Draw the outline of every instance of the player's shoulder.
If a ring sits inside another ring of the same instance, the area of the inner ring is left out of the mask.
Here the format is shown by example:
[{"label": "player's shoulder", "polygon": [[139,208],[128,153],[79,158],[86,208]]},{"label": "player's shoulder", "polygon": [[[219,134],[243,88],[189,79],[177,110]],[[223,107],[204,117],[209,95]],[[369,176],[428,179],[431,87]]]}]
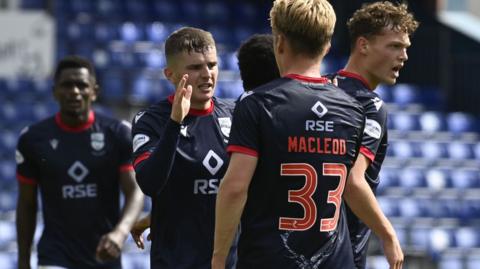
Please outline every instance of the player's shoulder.
[{"label": "player's shoulder", "polygon": [[44,119],[26,126],[20,131],[19,136],[20,138],[29,139],[35,139],[39,137],[40,136],[51,133],[54,129],[55,121],[54,116],[50,116],[50,117]]},{"label": "player's shoulder", "polygon": [[285,86],[285,83],[292,83],[292,79],[281,78],[277,78],[252,90],[245,92],[241,95],[237,101],[237,104],[243,102],[245,101],[243,100],[249,100],[250,102],[258,100],[260,100],[266,95],[272,94],[276,90]]},{"label": "player's shoulder", "polygon": [[224,111],[233,111],[233,110],[235,107],[236,102],[232,99],[227,99],[215,97],[212,98],[216,109]]},{"label": "player's shoulder", "polygon": [[161,120],[165,120],[170,116],[171,112],[171,104],[168,99],[164,99],[141,110],[136,113],[133,118],[133,126],[144,123],[149,123],[153,121]]}]

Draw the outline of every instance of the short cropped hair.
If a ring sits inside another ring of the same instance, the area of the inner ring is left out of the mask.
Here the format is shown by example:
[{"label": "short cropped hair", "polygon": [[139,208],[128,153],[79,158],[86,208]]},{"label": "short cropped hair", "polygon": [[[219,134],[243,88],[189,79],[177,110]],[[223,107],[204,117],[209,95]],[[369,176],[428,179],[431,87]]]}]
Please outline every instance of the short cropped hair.
[{"label": "short cropped hair", "polygon": [[190,53],[192,52],[203,53],[210,49],[215,48],[215,42],[210,32],[198,28],[190,27],[182,27],[171,34],[167,39],[165,43],[165,52],[167,64],[170,62],[171,57],[179,53],[184,52]]},{"label": "short cropped hair", "polygon": [[280,77],[279,71],[276,62],[273,47],[273,36],[270,34],[255,34],[246,41],[242,43],[237,53],[238,63],[243,84],[244,89],[248,91],[260,86]]},{"label": "short cropped hair", "polygon": [[336,16],[333,8],[327,0],[275,0],[270,13],[271,26],[274,32],[277,31],[285,35],[294,52],[308,55],[309,56],[317,56],[322,53],[325,47],[331,40],[333,33],[336,20]]},{"label": "short cropped hair", "polygon": [[94,68],[93,64],[88,60],[87,59],[80,56],[75,55],[65,56],[62,60],[59,61],[55,70],[54,77],[54,81],[57,82],[60,77],[62,71],[66,69],[73,68],[86,68],[89,72],[90,77],[95,81],[96,81],[95,69]]},{"label": "short cropped hair", "polygon": [[347,23],[351,44],[351,48],[354,48],[357,39],[361,36],[365,37],[367,39],[377,35],[381,35],[384,28],[387,27],[395,31],[407,33],[409,35],[413,34],[419,26],[419,22],[415,20],[413,14],[408,11],[408,6],[404,3],[396,5],[387,1],[377,2],[364,5],[354,13]]}]

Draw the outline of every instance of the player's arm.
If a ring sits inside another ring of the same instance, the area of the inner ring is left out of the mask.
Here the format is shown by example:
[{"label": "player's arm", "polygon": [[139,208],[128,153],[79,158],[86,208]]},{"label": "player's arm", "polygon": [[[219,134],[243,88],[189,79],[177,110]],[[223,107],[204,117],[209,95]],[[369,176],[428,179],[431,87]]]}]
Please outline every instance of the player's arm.
[{"label": "player's arm", "polygon": [[37,184],[26,184],[19,182],[19,192],[16,211],[16,228],[17,232],[18,254],[18,269],[30,269],[30,264],[31,250],[36,227],[37,205]]},{"label": "player's arm", "polygon": [[[136,157],[134,162],[137,182],[144,193],[150,196],[154,196],[160,192],[168,180],[173,164],[180,131],[181,123],[188,113],[190,106],[190,101],[192,90],[191,85],[184,87],[189,75],[184,75],[176,89],[174,100],[172,106],[172,110],[170,118],[166,121],[163,132],[153,151],[154,152],[146,152]],[[142,133],[134,129],[134,133]]]},{"label": "player's arm", "polygon": [[214,247],[212,261],[212,269],[224,269],[226,260],[234,237],[237,230],[244,207],[247,199],[248,189],[257,164],[258,158],[253,156],[240,153],[233,153],[227,170],[223,180],[221,181],[216,201]]},{"label": "player's arm", "polygon": [[[151,223],[151,215],[149,214],[142,218],[141,218],[135,222],[130,232],[132,236],[133,240],[134,240],[138,248],[143,249],[144,249],[144,245],[143,232],[150,227]],[[150,241],[150,235],[148,235],[146,239]]]},{"label": "player's arm", "polygon": [[115,259],[119,257],[125,241],[133,225],[137,219],[143,207],[144,197],[135,180],[134,171],[130,169],[120,173],[120,185],[125,197],[125,202],[120,220],[112,231],[105,235],[103,235],[97,247],[97,258],[102,261],[107,260]]},{"label": "player's arm", "polygon": [[382,240],[384,253],[392,269],[402,268],[404,257],[400,244],[393,227],[390,222],[383,213],[372,191],[365,178],[365,172],[371,162],[367,157],[362,154],[359,154],[355,163],[351,170],[345,187],[344,196],[345,201],[355,214]]}]

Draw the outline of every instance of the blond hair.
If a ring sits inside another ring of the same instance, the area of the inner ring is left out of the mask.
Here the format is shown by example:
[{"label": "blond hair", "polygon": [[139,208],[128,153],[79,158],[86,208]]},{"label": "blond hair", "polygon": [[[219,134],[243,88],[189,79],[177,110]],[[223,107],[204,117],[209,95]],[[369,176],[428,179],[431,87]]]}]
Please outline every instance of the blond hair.
[{"label": "blond hair", "polygon": [[336,18],[333,8],[327,0],[275,0],[270,11],[271,26],[274,32],[282,33],[286,37],[295,53],[302,53],[311,56],[316,56],[323,52],[324,48],[331,40],[335,24]]},{"label": "blond hair", "polygon": [[352,49],[355,45],[357,39],[361,36],[368,38],[372,37],[376,35],[381,35],[385,27],[395,31],[407,33],[409,35],[415,32],[419,25],[419,22],[415,20],[413,14],[408,11],[408,6],[405,4],[396,5],[390,2],[385,1],[383,2],[377,2],[363,5],[361,9],[357,10],[349,20],[347,24],[349,31],[351,45]]}]

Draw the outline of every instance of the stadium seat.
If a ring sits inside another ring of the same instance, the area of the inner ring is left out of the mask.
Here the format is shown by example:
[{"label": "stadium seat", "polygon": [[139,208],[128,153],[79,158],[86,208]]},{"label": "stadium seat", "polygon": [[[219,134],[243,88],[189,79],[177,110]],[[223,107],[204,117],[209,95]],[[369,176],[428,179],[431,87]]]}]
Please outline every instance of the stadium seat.
[{"label": "stadium seat", "polygon": [[152,68],[156,68],[160,70],[161,69],[166,66],[165,55],[164,57],[164,52],[158,49],[153,49],[146,53],[145,58],[146,66]]},{"label": "stadium seat", "polygon": [[380,189],[384,189],[390,187],[395,187],[399,185],[398,182],[398,178],[399,170],[398,168],[386,167],[382,167],[379,174],[380,182],[378,187],[378,191],[380,191]]},{"label": "stadium seat", "polygon": [[398,199],[396,198],[391,197],[387,196],[378,196],[377,199],[380,206],[384,214],[388,217],[394,217],[399,216]]},{"label": "stadium seat", "polygon": [[409,197],[405,197],[407,198],[399,199],[398,203],[399,215],[400,216],[407,219],[422,217],[425,217],[425,207],[424,209],[425,204],[421,204],[418,199],[416,199]]},{"label": "stadium seat", "polygon": [[70,4],[70,6],[69,8],[72,14],[85,13],[93,13],[94,9],[93,2],[94,4],[94,1],[76,0],[71,0],[66,2]]},{"label": "stadium seat", "polygon": [[480,171],[477,169],[453,169],[451,172],[451,181],[453,188],[464,189],[479,188],[480,186]]},{"label": "stadium seat", "polygon": [[[98,18],[107,21],[120,21],[124,20],[125,17],[123,4],[121,0],[98,0],[96,1],[92,1],[96,4],[95,8],[96,14]],[[78,1],[82,1],[84,0],[80,0]]]},{"label": "stadium seat", "polygon": [[424,169],[416,167],[405,167],[404,169],[400,170],[400,174],[398,176],[398,182],[400,187],[411,188],[413,188],[426,187],[424,171]]},{"label": "stadium seat", "polygon": [[180,8],[181,12],[180,14],[181,20],[188,24],[192,24],[193,23],[199,25],[200,23],[200,25],[204,23],[203,18],[204,15],[202,7],[203,4],[195,0],[182,0],[180,3]]},{"label": "stadium seat", "polygon": [[243,25],[248,24],[248,25],[257,27],[258,23],[257,23],[260,15],[259,12],[258,8],[256,6],[249,2],[243,1],[237,1],[233,2],[230,5],[230,11],[233,17],[233,20],[237,22],[241,22],[242,24]]},{"label": "stadium seat", "polygon": [[121,40],[122,40],[128,43],[143,40],[144,38],[143,28],[142,24],[129,21],[121,24],[119,30]]},{"label": "stadium seat", "polygon": [[471,197],[469,197],[463,199],[459,201],[460,208],[459,213],[459,219],[463,221],[467,222],[471,220],[476,220],[480,219],[480,199]]},{"label": "stadium seat", "polygon": [[395,130],[402,131],[410,131],[419,130],[418,115],[410,113],[404,112],[397,112],[395,113],[391,113],[392,115],[391,120],[392,118],[393,127]]},{"label": "stadium seat", "polygon": [[445,118],[443,114],[437,112],[433,112],[429,111],[430,112],[425,112],[420,115],[419,118],[420,130],[426,132],[433,133],[446,130],[445,129],[446,123]]},{"label": "stadium seat", "polygon": [[136,0],[134,1],[125,1],[125,7],[126,17],[128,20],[137,21],[149,21],[152,17],[150,12],[152,9],[149,5],[150,1],[142,0]]},{"label": "stadium seat", "polygon": [[454,247],[454,242],[452,232],[450,229],[446,228],[434,227],[430,232],[429,239],[429,243],[430,249],[434,254],[439,253],[450,247]]},{"label": "stadium seat", "polygon": [[90,40],[95,36],[94,25],[93,23],[87,21],[83,22],[79,22],[73,21],[75,22],[71,22],[68,24],[67,33],[67,38],[71,41],[83,41]]},{"label": "stadium seat", "polygon": [[415,150],[410,142],[402,140],[398,140],[396,141],[392,141],[390,142],[389,151],[391,151],[392,156],[399,158],[411,158],[415,156]]},{"label": "stadium seat", "polygon": [[0,268],[5,269],[13,269],[17,268],[17,264],[15,260],[15,253],[0,252]]},{"label": "stadium seat", "polygon": [[426,185],[427,187],[433,190],[441,190],[448,187],[449,185],[449,177],[448,173],[444,170],[440,169],[430,169],[425,173]]},{"label": "stadium seat", "polygon": [[473,158],[474,156],[472,146],[473,145],[465,143],[458,141],[453,141],[449,143],[447,143],[447,149],[449,157],[449,158],[454,159],[461,159],[461,160]]},{"label": "stadium seat", "polygon": [[440,258],[438,265],[438,269],[464,269],[463,264],[462,256],[457,254],[453,254],[455,255],[442,255]]},{"label": "stadium seat", "polygon": [[425,226],[421,226],[417,225],[419,226],[411,226],[410,232],[409,235],[409,245],[415,248],[416,249],[425,251],[428,247],[431,227],[427,225]]},{"label": "stadium seat", "polygon": [[242,25],[243,26],[235,26],[233,29],[232,33],[233,37],[232,36],[233,40],[234,43],[239,45],[247,40],[251,35],[255,33],[255,32],[254,28],[248,27],[246,27]]},{"label": "stadium seat", "polygon": [[129,95],[129,99],[132,103],[141,104],[157,102],[163,98],[165,98],[173,92],[173,88],[167,80],[153,77],[141,73],[136,75],[133,81],[132,89]]},{"label": "stadium seat", "polygon": [[[0,191],[0,213],[3,213],[15,210],[16,206],[16,193],[13,193],[9,191]],[[0,237],[7,236],[5,235],[0,235]]]},{"label": "stadium seat", "polygon": [[[231,16],[230,14],[230,10],[227,2],[218,0],[216,1],[209,1],[205,3],[203,7],[204,9],[204,17],[206,21],[207,24],[219,24],[223,25],[227,24]],[[215,38],[217,37],[214,34]]]},{"label": "stadium seat", "polygon": [[422,157],[428,159],[436,159],[443,158],[447,156],[446,151],[445,144],[443,143],[432,141],[426,141],[424,142],[419,144],[419,147],[421,154]]},{"label": "stadium seat", "polygon": [[392,92],[393,102],[398,105],[402,107],[404,107],[408,105],[416,103],[419,101],[419,97],[418,90],[415,86],[408,84],[395,84],[397,85],[393,86]]},{"label": "stadium seat", "polygon": [[105,101],[119,101],[125,98],[126,96],[125,88],[124,73],[121,69],[109,69],[104,72],[100,78],[101,91],[100,92],[100,97],[104,98]]},{"label": "stadium seat", "polygon": [[459,133],[468,132],[472,132],[477,130],[475,122],[475,118],[469,114],[461,112],[456,112],[452,113],[447,114],[447,126],[449,131],[457,134]]},{"label": "stadium seat", "polygon": [[146,36],[149,41],[156,43],[164,43],[170,33],[170,31],[169,27],[165,24],[161,22],[157,21],[153,22],[145,25],[146,29],[145,30]]},{"label": "stadium seat", "polygon": [[467,256],[466,259],[466,269],[476,269],[480,268],[480,254],[476,253],[478,254],[472,254]]},{"label": "stadium seat", "polygon": [[477,142],[474,146],[473,144],[473,149],[475,157],[476,160],[480,160],[480,142]]},{"label": "stadium seat", "polygon": [[118,33],[117,27],[113,24],[104,22],[98,22],[100,23],[96,23],[94,31],[95,39],[97,43],[106,43],[119,38]]},{"label": "stadium seat", "polygon": [[153,11],[155,15],[155,17],[159,18],[164,22],[173,22],[182,21],[182,17],[180,14],[179,8],[176,1],[162,0],[154,0],[153,3]]},{"label": "stadium seat", "polygon": [[238,71],[239,69],[238,64],[238,60],[236,54],[236,52],[232,52],[228,51],[227,52],[221,53],[219,59],[219,60],[221,63],[221,65],[219,65],[219,69],[223,70],[227,70]]},{"label": "stadium seat", "polygon": [[243,92],[244,92],[243,85],[241,80],[232,80],[230,81],[218,81],[217,84],[216,91],[218,91],[215,95],[221,98],[234,99],[236,100]]},{"label": "stadium seat", "polygon": [[468,248],[473,248],[480,247],[480,242],[479,233],[480,231],[478,229],[471,227],[460,227],[454,231],[454,236],[456,244],[456,247],[470,249]]}]

